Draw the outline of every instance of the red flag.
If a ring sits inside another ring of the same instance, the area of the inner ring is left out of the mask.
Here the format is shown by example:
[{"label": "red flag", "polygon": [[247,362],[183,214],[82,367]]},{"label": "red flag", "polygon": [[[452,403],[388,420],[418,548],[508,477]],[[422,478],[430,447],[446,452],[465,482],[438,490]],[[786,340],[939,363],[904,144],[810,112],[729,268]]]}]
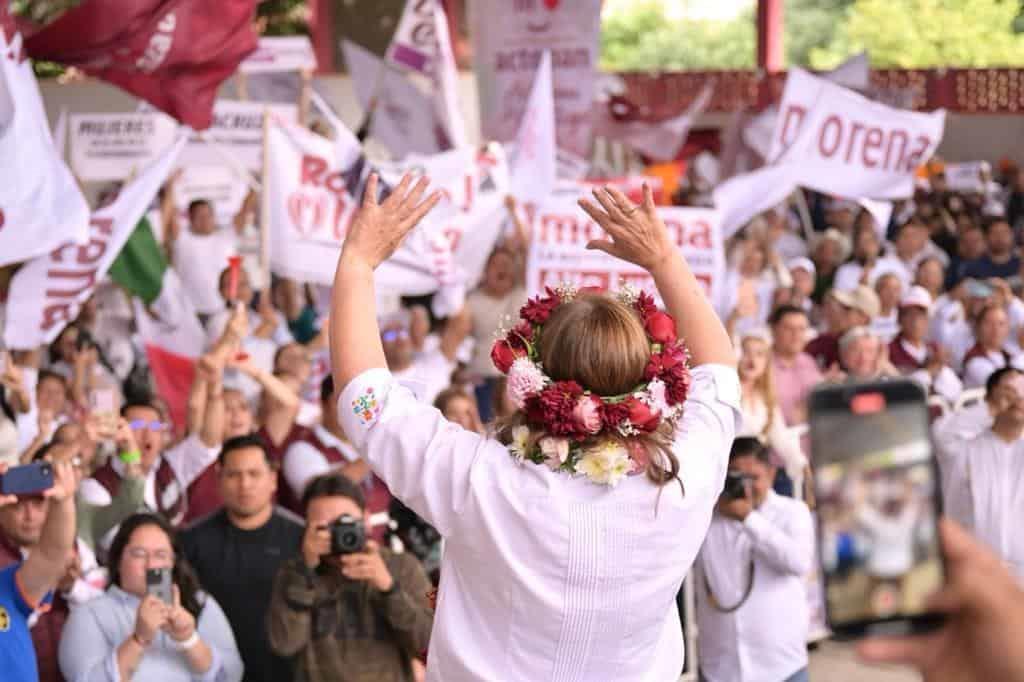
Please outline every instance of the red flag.
[{"label": "red flag", "polygon": [[82,4],[26,39],[26,50],[31,57],[50,60],[81,68],[87,73],[117,85],[196,129],[205,129],[211,124],[213,104],[220,84],[234,72],[241,61],[257,47],[257,35],[253,26],[256,0],[84,0]]}]

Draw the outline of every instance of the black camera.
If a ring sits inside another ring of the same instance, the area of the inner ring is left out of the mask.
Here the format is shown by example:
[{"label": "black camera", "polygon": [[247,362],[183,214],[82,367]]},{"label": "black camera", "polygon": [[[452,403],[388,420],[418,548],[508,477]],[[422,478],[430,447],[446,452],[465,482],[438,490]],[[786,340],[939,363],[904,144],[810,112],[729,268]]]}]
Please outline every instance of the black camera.
[{"label": "black camera", "polygon": [[747,497],[749,487],[754,477],[749,474],[733,471],[727,471],[724,487],[721,496],[724,499],[739,499]]},{"label": "black camera", "polygon": [[331,540],[331,555],[341,555],[361,552],[365,548],[366,540],[365,526],[362,519],[357,519],[349,515],[343,515],[328,526]]}]

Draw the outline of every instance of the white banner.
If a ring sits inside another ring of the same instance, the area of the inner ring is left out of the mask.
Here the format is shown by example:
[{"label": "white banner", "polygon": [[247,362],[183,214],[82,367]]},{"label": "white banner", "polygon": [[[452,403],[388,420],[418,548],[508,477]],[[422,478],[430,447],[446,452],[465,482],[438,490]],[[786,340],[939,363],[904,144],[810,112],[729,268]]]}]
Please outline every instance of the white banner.
[{"label": "white banner", "polygon": [[144,113],[92,114],[74,114],[70,116],[71,162],[75,173],[83,182],[100,182],[124,180],[154,161],[174,140],[179,125],[173,118],[158,112]]},{"label": "white banner", "polygon": [[272,104],[224,100],[219,100],[215,102],[213,124],[201,134],[193,132],[180,158],[180,166],[235,164],[258,174],[262,167],[263,111],[267,111],[292,124],[297,121],[297,109],[296,105]]},{"label": "white banner", "polygon": [[[270,254],[271,268],[276,273],[302,281],[331,284],[346,232],[357,208],[357,203],[368,168],[358,143],[348,133],[335,143],[296,126],[272,120],[269,133],[270,155],[266,179],[271,209]],[[459,307],[465,278],[483,266],[501,223],[492,218],[508,191],[507,168],[503,159],[486,153],[474,162],[475,150],[463,149],[432,157],[415,158],[380,169],[384,183],[392,182],[405,170],[416,169],[428,175],[445,196],[429,217],[408,237],[393,257],[376,270],[376,279],[380,289],[417,296],[443,290],[448,312]]]},{"label": "white banner", "polygon": [[289,37],[261,37],[258,42],[257,50],[248,56],[239,66],[239,72],[247,74],[266,73],[311,70],[315,70],[317,66],[316,56],[310,39],[305,36],[291,36]]},{"label": "white banner", "polygon": [[387,64],[401,72],[421,76],[427,80],[425,92],[433,95],[434,109],[446,139],[441,149],[459,148],[468,144],[465,122],[459,105],[458,86],[458,72],[451,46],[446,16],[440,0],[412,0],[406,2],[404,10],[386,54]]},{"label": "white banner", "polygon": [[552,86],[551,57],[550,51],[545,50],[536,74],[516,138],[516,150],[510,168],[513,195],[520,201],[538,203],[555,189],[557,174],[555,131],[554,95]]},{"label": "white banner", "polygon": [[525,108],[528,94],[543,50],[551,49],[556,110],[558,146],[580,157],[589,158],[591,147],[591,119],[598,62],[601,0],[577,0],[573,2],[477,0],[470,4],[474,61],[479,91],[482,129],[485,139],[509,142],[514,139]]},{"label": "white banner", "polygon": [[[83,243],[88,239],[88,206],[60,152],[56,150],[31,64],[21,55],[21,35],[16,35],[9,46],[0,30],[0,159],[4,159],[0,171],[0,266],[25,261],[41,255],[66,242]],[[8,321],[13,319],[8,311]]]},{"label": "white banner", "polygon": [[12,279],[3,341],[8,348],[31,349],[51,343],[65,326],[77,318],[82,303],[88,299],[119,253],[168,176],[185,142],[185,136],[181,135],[164,153],[121,190],[111,203],[93,212],[89,224],[89,240],[83,246],[67,243],[23,266]]},{"label": "white banner", "polygon": [[229,225],[240,208],[248,190],[246,182],[234,168],[222,165],[192,165],[182,169],[181,175],[174,184],[174,199],[181,225],[188,225],[187,210],[191,201],[202,199],[211,202],[218,225]]},{"label": "white banner", "polygon": [[366,49],[348,40],[342,40],[342,49],[357,98],[364,111],[369,111],[372,101],[374,108],[369,133],[370,137],[387,147],[394,159],[402,159],[412,153],[433,154],[442,151],[447,143],[447,135],[438,127],[441,125],[431,99],[399,72],[386,66],[384,61]]},{"label": "white banner", "polygon": [[988,164],[982,161],[959,163],[946,163],[943,173],[949,190],[960,192],[981,192],[985,189],[982,177],[982,170],[988,168]]},{"label": "white banner", "polygon": [[[578,286],[616,290],[623,281],[657,295],[652,279],[646,271],[597,250],[586,250],[586,244],[591,240],[605,238],[604,232],[578,207],[577,200],[587,192],[575,189],[554,193],[539,209],[533,221],[532,239],[527,272],[527,291],[530,296],[543,292],[545,287],[554,287],[564,282]],[[711,301],[717,300],[725,272],[724,247],[717,212],[711,209],[659,207],[658,211],[673,239]]]}]

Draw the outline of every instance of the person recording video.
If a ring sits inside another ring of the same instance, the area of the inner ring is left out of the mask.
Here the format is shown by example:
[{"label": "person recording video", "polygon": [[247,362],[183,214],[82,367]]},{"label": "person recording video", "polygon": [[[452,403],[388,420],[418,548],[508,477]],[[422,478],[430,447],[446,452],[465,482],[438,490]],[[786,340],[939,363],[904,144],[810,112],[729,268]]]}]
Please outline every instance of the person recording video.
[{"label": "person recording video", "polygon": [[395,554],[366,538],[364,497],[361,489],[338,472],[317,477],[307,486],[303,501],[307,524],[300,557],[285,563],[276,576],[268,616],[269,645],[278,656],[296,656],[296,678],[311,682],[371,679],[398,682],[413,681],[414,660],[426,649],[434,617],[427,598],[432,586],[419,562],[410,554]]},{"label": "person recording video", "polygon": [[771,488],[776,474],[768,449],[755,437],[739,437],[733,441],[725,484],[697,561],[696,594],[702,680],[709,682],[802,682],[808,680],[806,643],[809,619],[804,579],[814,560],[813,525],[809,509],[804,502],[776,494]]}]

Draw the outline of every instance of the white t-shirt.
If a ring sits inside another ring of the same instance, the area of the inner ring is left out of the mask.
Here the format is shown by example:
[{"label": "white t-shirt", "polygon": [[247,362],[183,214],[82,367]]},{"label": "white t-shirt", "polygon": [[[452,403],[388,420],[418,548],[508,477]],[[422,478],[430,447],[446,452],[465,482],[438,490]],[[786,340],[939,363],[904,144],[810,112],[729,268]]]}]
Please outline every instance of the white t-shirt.
[{"label": "white t-shirt", "polygon": [[449,359],[438,349],[430,352],[425,352],[417,356],[409,367],[403,370],[391,373],[393,377],[400,383],[409,388],[419,400],[428,404],[432,404],[439,393],[450,386],[452,374],[457,364]]},{"label": "white t-shirt", "polygon": [[221,272],[228,266],[228,258],[238,254],[238,235],[232,228],[221,228],[208,235],[198,235],[187,229],[181,231],[174,243],[174,266],[186,292],[198,312],[202,314],[211,314],[223,309],[225,304],[220,294],[218,285]]}]

